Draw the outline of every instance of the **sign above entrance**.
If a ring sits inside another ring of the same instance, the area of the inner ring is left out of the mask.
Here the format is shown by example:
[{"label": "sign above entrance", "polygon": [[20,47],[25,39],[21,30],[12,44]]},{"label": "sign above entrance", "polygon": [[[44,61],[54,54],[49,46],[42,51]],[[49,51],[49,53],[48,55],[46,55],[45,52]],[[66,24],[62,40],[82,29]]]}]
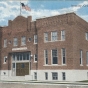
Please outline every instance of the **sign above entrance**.
[{"label": "sign above entrance", "polygon": [[19,48],[12,48],[12,51],[21,50],[27,50],[27,47],[23,47]]}]

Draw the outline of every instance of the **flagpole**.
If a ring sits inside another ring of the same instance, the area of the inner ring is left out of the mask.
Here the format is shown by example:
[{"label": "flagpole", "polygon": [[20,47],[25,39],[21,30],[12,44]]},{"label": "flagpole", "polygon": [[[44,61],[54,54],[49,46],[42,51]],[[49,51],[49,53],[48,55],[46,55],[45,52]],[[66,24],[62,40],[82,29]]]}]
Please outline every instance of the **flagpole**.
[{"label": "flagpole", "polygon": [[20,16],[21,14],[21,0],[20,1]]}]

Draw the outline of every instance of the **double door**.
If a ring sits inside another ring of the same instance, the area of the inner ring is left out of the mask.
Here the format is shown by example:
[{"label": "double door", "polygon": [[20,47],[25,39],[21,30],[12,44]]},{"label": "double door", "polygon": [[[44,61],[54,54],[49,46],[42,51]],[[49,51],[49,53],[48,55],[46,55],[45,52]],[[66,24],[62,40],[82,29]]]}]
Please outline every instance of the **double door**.
[{"label": "double door", "polygon": [[29,75],[29,63],[27,62],[25,63],[16,63],[16,76],[22,76]]}]

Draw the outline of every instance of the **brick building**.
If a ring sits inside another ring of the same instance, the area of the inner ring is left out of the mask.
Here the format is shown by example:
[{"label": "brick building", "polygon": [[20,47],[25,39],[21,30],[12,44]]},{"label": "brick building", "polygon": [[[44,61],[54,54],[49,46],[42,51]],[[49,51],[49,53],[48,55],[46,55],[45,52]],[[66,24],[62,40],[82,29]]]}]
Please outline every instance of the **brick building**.
[{"label": "brick building", "polygon": [[82,19],[74,13],[69,13],[67,14],[66,14],[55,16],[37,19],[35,20],[37,21],[32,21],[32,17],[30,16],[29,16],[26,18],[22,16],[17,16],[13,21],[9,20],[8,22],[8,26],[4,27],[0,27],[0,76],[1,80],[5,80],[18,77],[19,79],[22,77],[26,79],[24,80],[41,80],[46,81],[44,80],[51,81],[57,80],[60,81],[73,81],[84,80],[88,80],[88,23]]}]

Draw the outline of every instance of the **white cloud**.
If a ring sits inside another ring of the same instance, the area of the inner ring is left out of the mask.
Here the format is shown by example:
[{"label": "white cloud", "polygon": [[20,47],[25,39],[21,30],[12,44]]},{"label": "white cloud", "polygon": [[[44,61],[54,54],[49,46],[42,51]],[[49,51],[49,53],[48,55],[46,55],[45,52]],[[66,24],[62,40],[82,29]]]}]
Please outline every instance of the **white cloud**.
[{"label": "white cloud", "polygon": [[84,19],[84,20],[88,22],[88,15],[80,15],[80,17]]},{"label": "white cloud", "polygon": [[[80,9],[85,5],[88,5],[88,1],[84,1],[83,3],[79,3],[78,5],[69,7],[70,8],[64,8],[56,10],[41,9],[36,10],[34,9],[31,10],[31,12],[27,11],[26,11],[22,9],[22,15],[26,17],[30,15],[32,16],[33,20],[34,20],[38,18],[52,16],[66,13],[71,12],[76,12]],[[11,0],[7,2],[5,1],[0,2],[1,7],[0,8],[0,22],[5,21],[5,20],[8,21],[10,18],[11,17],[13,16],[13,20],[16,16],[20,15],[20,1],[18,1]],[[22,2],[26,4],[28,3],[28,0],[25,1],[21,0],[21,2]],[[85,19],[88,19],[88,16],[84,17],[86,16],[82,17]],[[41,7],[44,7],[42,4]],[[8,19],[8,20],[6,19],[7,17]]]}]

